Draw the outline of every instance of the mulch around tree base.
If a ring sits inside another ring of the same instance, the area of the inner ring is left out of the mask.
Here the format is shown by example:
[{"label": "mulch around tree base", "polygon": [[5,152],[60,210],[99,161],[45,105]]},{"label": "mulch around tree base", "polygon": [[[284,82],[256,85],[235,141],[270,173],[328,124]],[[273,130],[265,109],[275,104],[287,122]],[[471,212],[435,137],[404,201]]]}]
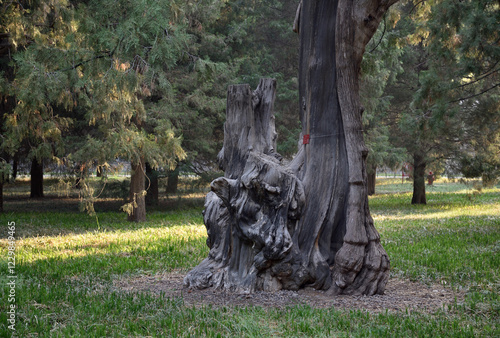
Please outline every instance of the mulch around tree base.
[{"label": "mulch around tree base", "polygon": [[438,284],[428,285],[392,277],[390,278],[384,295],[366,296],[331,296],[322,291],[309,288],[297,291],[259,292],[251,294],[238,294],[210,289],[200,290],[188,290],[183,285],[184,274],[175,272],[171,273],[151,276],[138,276],[114,281],[113,287],[118,291],[137,293],[149,293],[158,294],[162,293],[171,298],[182,298],[185,306],[196,306],[211,305],[216,307],[229,306],[255,306],[281,308],[301,304],[310,306],[314,308],[332,308],[340,310],[365,310],[372,313],[406,311],[405,310],[431,313],[442,309],[446,310],[453,304],[463,302],[464,294]]}]

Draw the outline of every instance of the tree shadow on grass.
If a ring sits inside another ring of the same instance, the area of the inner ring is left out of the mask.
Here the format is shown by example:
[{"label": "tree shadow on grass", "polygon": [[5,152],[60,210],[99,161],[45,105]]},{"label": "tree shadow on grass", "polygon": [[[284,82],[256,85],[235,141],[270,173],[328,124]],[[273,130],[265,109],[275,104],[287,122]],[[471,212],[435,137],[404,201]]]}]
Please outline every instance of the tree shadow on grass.
[{"label": "tree shadow on grass", "polygon": [[[81,203],[79,197],[60,197],[56,195],[47,194],[44,198],[33,199],[28,196],[18,195],[4,196],[4,213],[29,212],[45,212],[49,211],[56,212],[79,212]],[[186,208],[199,207],[203,207],[204,199],[204,194],[189,194],[187,195],[178,195],[160,198],[158,204],[153,206],[147,206],[147,211],[169,211]],[[104,199],[99,199],[94,203],[94,207],[97,212],[107,212],[120,211],[120,208],[127,202],[119,198],[106,198]]]}]

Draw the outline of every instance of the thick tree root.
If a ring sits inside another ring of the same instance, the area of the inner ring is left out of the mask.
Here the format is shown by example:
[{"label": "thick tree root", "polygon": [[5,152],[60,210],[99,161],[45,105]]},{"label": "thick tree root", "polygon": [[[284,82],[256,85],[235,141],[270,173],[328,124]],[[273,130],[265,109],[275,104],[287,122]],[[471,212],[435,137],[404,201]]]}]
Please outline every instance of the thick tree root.
[{"label": "thick tree root", "polygon": [[379,242],[371,241],[365,246],[345,243],[341,250],[337,253],[333,276],[333,284],[328,293],[337,294],[360,295],[366,295],[383,294],[389,277],[389,260],[387,255]]}]

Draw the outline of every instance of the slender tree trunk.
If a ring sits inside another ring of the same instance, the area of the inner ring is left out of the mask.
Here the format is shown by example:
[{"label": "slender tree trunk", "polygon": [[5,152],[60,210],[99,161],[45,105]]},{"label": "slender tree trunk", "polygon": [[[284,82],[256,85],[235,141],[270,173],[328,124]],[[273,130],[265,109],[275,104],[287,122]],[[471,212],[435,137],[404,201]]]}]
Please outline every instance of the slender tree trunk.
[{"label": "slender tree trunk", "polygon": [[15,183],[16,177],[17,179],[18,167],[19,157],[17,153],[16,153],[13,158],[12,173],[12,179]]},{"label": "slender tree trunk", "polygon": [[425,181],[426,165],[425,158],[422,154],[415,153],[413,157],[414,159],[414,171],[413,178],[414,182],[413,187],[413,194],[411,204],[426,204],[426,200]]},{"label": "slender tree trunk", "polygon": [[5,174],[0,174],[0,213],[3,213],[4,209],[3,206],[4,200],[3,191],[5,182],[6,184],[9,180],[9,176],[8,173],[3,173]]},{"label": "slender tree trunk", "polygon": [[376,167],[374,168],[368,172],[367,177],[367,183],[368,195],[373,195],[375,194],[376,182]]},{"label": "slender tree trunk", "polygon": [[37,159],[33,159],[32,161],[30,173],[31,179],[31,183],[30,181],[31,188],[30,197],[33,198],[42,198],[44,197],[43,188],[43,162],[39,162]]},{"label": "slender tree trunk", "polygon": [[145,173],[144,162],[142,159],[137,163],[131,163],[132,170],[130,186],[130,190],[129,201],[133,203],[133,211],[128,217],[128,221],[142,222],[146,220],[146,212],[145,197],[144,193],[145,189]]},{"label": "slender tree trunk", "polygon": [[3,213],[4,210],[3,205],[3,188],[4,184],[3,181],[0,181],[0,213]]},{"label": "slender tree trunk", "polygon": [[482,176],[482,183],[483,187],[487,188],[491,188],[492,187],[496,184],[497,180],[497,177],[494,175],[483,173]]},{"label": "slender tree trunk", "polygon": [[103,171],[105,169],[101,166],[97,166],[96,171],[96,177],[102,177],[103,175]]},{"label": "slender tree trunk", "polygon": [[75,184],[75,188],[77,189],[81,189],[82,187],[82,182],[83,184],[84,179],[80,177],[76,177]]},{"label": "slender tree trunk", "polygon": [[75,188],[78,189],[82,189],[84,182],[85,173],[86,169],[86,164],[77,164],[76,171],[75,184]]},{"label": "slender tree trunk", "polygon": [[147,178],[146,183],[146,187],[150,186],[149,187],[147,191],[146,200],[146,205],[149,206],[154,206],[158,205],[159,200],[158,177],[158,171],[153,169],[147,161],[146,163],[146,174]]},{"label": "slender tree trunk", "polygon": [[179,175],[179,168],[178,166],[175,170],[169,173],[167,181],[166,192],[168,194],[176,194],[178,189]]}]

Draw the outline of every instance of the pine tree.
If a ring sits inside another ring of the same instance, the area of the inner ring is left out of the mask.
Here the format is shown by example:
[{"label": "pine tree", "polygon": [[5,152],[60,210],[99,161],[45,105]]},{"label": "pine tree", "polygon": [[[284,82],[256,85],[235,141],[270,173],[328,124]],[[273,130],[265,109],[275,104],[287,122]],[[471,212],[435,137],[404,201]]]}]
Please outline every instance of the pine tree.
[{"label": "pine tree", "polygon": [[483,182],[486,186],[491,185],[500,174],[500,80],[498,63],[500,59],[500,47],[498,43],[498,32],[500,25],[500,6],[497,1],[469,1],[460,2],[448,1],[441,1],[436,4],[428,24],[430,35],[429,49],[439,62],[451,64],[441,81],[445,82],[443,95],[449,107],[455,107],[462,122],[460,126],[462,133],[460,141],[462,147],[450,156],[455,162],[462,164],[460,169],[467,176],[471,175],[471,166],[478,170],[474,175],[483,177]]},{"label": "pine tree", "polygon": [[[174,166],[176,158],[181,158],[185,155],[180,147],[180,138],[175,137],[169,120],[161,117],[166,115],[158,102],[169,95],[171,88],[164,68],[173,67],[184,54],[184,47],[190,39],[184,30],[170,31],[173,24],[171,8],[155,1],[104,3],[97,1],[76,2],[56,1],[42,1],[27,8],[19,4],[11,16],[12,20],[9,24],[13,45],[20,46],[13,58],[16,67],[15,78],[8,86],[11,95],[15,96],[18,103],[12,113],[6,115],[7,137],[4,147],[15,149],[24,140],[31,139],[30,157],[39,160],[52,157],[67,158],[89,168],[89,163],[103,164],[117,158],[127,159],[142,169],[143,159],[155,166]],[[70,145],[71,153],[65,150],[65,143],[62,137],[72,124],[82,124],[90,126],[84,133],[84,142],[78,140],[78,147]],[[143,199],[143,192],[131,191],[132,214],[137,199]],[[136,170],[135,175],[141,175],[142,170]]]},{"label": "pine tree", "polygon": [[[460,158],[468,143],[474,143],[472,129],[480,128],[479,124],[471,123],[474,109],[482,99],[488,101],[491,96],[498,96],[498,76],[496,62],[499,56],[499,48],[495,44],[496,35],[495,22],[498,23],[498,5],[493,2],[467,1],[459,2],[443,0],[434,2],[411,2],[398,6],[402,17],[395,30],[400,36],[400,43],[403,53],[401,58],[404,70],[395,83],[389,86],[387,93],[395,98],[391,101],[392,120],[397,121],[398,129],[394,130],[395,142],[404,146],[412,159],[414,171],[414,191],[411,203],[426,203],[425,184],[426,168],[454,158]],[[494,105],[490,105],[489,114],[496,115]]]}]

